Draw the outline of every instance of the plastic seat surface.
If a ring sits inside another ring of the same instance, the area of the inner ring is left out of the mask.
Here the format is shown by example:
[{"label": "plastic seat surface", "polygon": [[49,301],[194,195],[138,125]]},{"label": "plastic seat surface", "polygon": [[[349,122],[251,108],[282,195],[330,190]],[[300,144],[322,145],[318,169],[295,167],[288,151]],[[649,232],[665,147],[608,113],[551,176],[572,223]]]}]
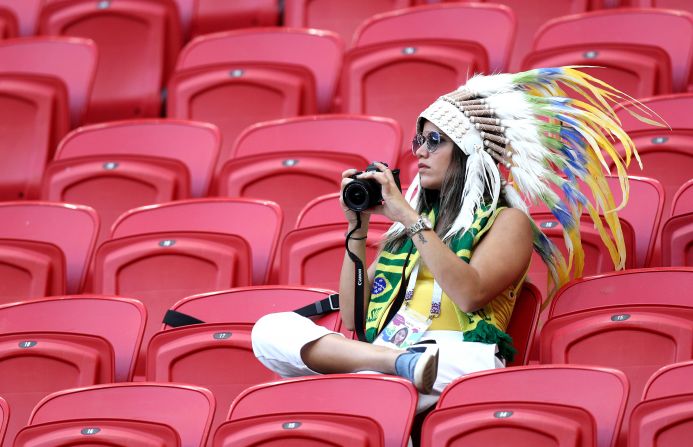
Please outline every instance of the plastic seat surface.
[{"label": "plastic seat surface", "polygon": [[19,27],[19,35],[26,37],[35,34],[36,21],[41,7],[44,0],[24,0],[20,1],[12,0],[0,0],[0,7],[7,8],[13,13],[17,20]]},{"label": "plastic seat surface", "polygon": [[49,332],[26,332],[4,333],[0,338],[0,373],[3,379],[0,383],[0,392],[7,401],[12,411],[3,446],[11,446],[15,435],[25,424],[34,406],[44,397],[52,392],[64,389],[112,382],[114,375],[114,356],[112,347],[106,340],[98,336],[82,334]]},{"label": "plastic seat surface", "polygon": [[63,295],[65,291],[65,257],[60,248],[52,243],[13,239],[0,239],[0,303],[5,303],[48,296]]},{"label": "plastic seat surface", "polygon": [[31,202],[6,202],[0,203],[0,222],[4,222],[0,228],[0,238],[10,238],[52,243],[58,246],[65,254],[67,278],[67,293],[76,293],[81,290],[93,251],[96,238],[99,228],[99,221],[96,213],[92,208],[85,206],[46,202],[33,201]]},{"label": "plastic seat surface", "polygon": [[[536,32],[532,50],[539,50],[578,43],[589,45],[591,43],[629,43],[659,46],[669,54],[672,63],[673,91],[685,91],[693,58],[688,44],[693,37],[693,15],[685,12],[659,9],[637,8],[618,8],[620,9],[603,10],[557,18],[546,23]],[[648,27],[643,27],[641,23],[647,23]]]},{"label": "plastic seat surface", "polygon": [[197,0],[192,19],[192,35],[195,36],[234,29],[264,26],[274,26],[279,24],[279,6],[275,0],[237,0],[230,2],[223,0]]},{"label": "plastic seat surface", "polygon": [[[419,6],[378,15],[364,22],[355,33],[353,47],[359,47],[376,43],[403,40],[438,39],[447,39],[476,42],[487,50],[489,61],[489,69],[493,72],[505,72],[516,32],[516,18],[512,10],[506,6],[491,4],[460,4],[440,4]],[[488,26],[493,26],[494,33],[488,33]],[[432,23],[436,26],[422,26],[422,23]]]},{"label": "plastic seat surface", "polygon": [[219,160],[229,159],[234,141],[245,128],[258,122],[307,114],[316,113],[315,81],[311,72],[304,66],[293,64],[239,61],[181,70],[173,74],[168,85],[167,116],[185,119],[193,119],[212,123],[218,127],[222,135],[222,144]]},{"label": "plastic seat surface", "polygon": [[684,394],[644,401],[637,404],[632,413],[630,429],[628,437],[628,445],[634,447],[656,446],[660,447],[685,445],[690,439],[690,434],[693,429],[693,394]]},{"label": "plastic seat surface", "polygon": [[[339,201],[341,194],[340,192],[333,192],[333,193],[322,195],[308,202],[300,212],[295,225],[295,229],[310,227],[320,225],[342,223],[344,222],[344,215]],[[370,218],[370,222],[387,224],[392,222],[384,216],[379,214],[373,214]]]},{"label": "plastic seat surface", "polygon": [[422,431],[422,447],[440,446],[485,445],[504,445],[511,442],[513,446],[525,446],[530,447],[567,445],[579,447],[596,447],[596,434],[594,417],[583,408],[554,404],[547,404],[535,402],[496,402],[472,404],[434,410],[425,420]]},{"label": "plastic seat surface", "polygon": [[277,247],[279,232],[282,226],[283,214],[278,205],[270,201],[238,198],[234,199],[215,198],[186,200],[134,209],[122,215],[113,226],[111,234],[112,239],[131,235],[171,231],[199,231],[239,235],[247,240],[252,247],[253,263],[253,285],[264,284],[267,280]]},{"label": "plastic seat surface", "polygon": [[664,224],[662,230],[662,266],[688,266],[693,267],[693,212],[687,213],[669,218]]},{"label": "plastic seat surface", "polygon": [[82,122],[95,78],[98,51],[95,43],[87,39],[68,37],[33,37],[31,38],[0,41],[0,73],[24,73],[54,76],[64,82],[68,92],[71,126],[75,127]]},{"label": "plastic seat surface", "polygon": [[455,381],[444,390],[435,408],[439,409],[479,403],[516,401],[575,406],[587,410],[594,418],[596,422],[597,441],[596,445],[606,447],[615,445],[623,417],[629,388],[627,378],[621,371],[605,368],[575,365],[538,365],[506,368],[470,374]]},{"label": "plastic seat surface", "polygon": [[52,158],[54,150],[59,140],[68,131],[69,119],[67,104],[67,92],[63,83],[55,77],[27,74],[0,73],[0,121],[4,123],[0,133],[0,200],[37,199],[41,180],[46,163]]},{"label": "plastic seat surface", "polygon": [[94,295],[76,295],[61,297],[49,297],[39,300],[19,302],[0,306],[0,333],[45,331],[66,332],[98,336],[108,341],[113,348],[115,356],[115,380],[120,382],[132,380],[135,357],[141,343],[146,317],[146,311],[142,303],[134,299],[98,296]]},{"label": "plastic seat surface", "polygon": [[[634,98],[640,98],[662,94],[670,94],[672,90],[672,80],[671,63],[668,53],[659,47],[640,44],[608,43],[590,43],[548,48],[529,53],[523,62],[522,71],[536,68],[566,66],[597,66],[596,68],[582,67],[580,71],[593,76],[613,86]],[[567,95],[572,96],[569,90]]]},{"label": "plastic seat surface", "polygon": [[[90,38],[99,46],[99,59],[87,119],[92,122],[144,116],[158,116],[160,107],[160,93],[165,77],[171,69],[181,44],[181,34],[178,14],[175,4],[170,0],[120,0],[99,6],[90,0],[73,0],[69,2],[55,2],[45,5],[41,11],[38,27],[40,33],[46,35],[63,35]],[[113,40],[114,34],[120,38]]]},{"label": "plastic seat surface", "polygon": [[517,350],[514,361],[506,363],[509,366],[517,366],[527,364],[529,359],[531,347],[538,329],[537,328],[542,300],[541,293],[537,287],[529,282],[525,282],[516,300],[510,320],[506,329],[506,333],[512,337],[513,345]]},{"label": "plastic seat surface", "polygon": [[87,418],[82,419],[52,422],[27,426],[20,430],[15,439],[14,447],[70,447],[105,446],[120,446],[129,445],[143,447],[180,447],[180,438],[175,430],[168,425],[147,421],[140,421],[124,419],[97,419]]},{"label": "plastic seat surface", "polygon": [[[255,386],[244,391],[232,404],[228,419],[232,421],[245,418],[275,414],[302,412],[319,412],[362,416],[367,415],[373,419],[383,428],[386,447],[406,446],[416,406],[417,393],[410,381],[395,377],[380,375],[340,375],[313,376],[280,381]],[[371,399],[364,399],[364,396],[378,396],[377,402]]]},{"label": "plastic seat surface", "polygon": [[290,447],[318,446],[323,445],[355,445],[371,447],[379,447],[384,445],[384,438],[382,429],[376,421],[369,417],[352,415],[325,413],[313,413],[301,412],[254,417],[226,422],[219,427],[214,436],[213,447],[248,447],[266,443],[275,443]]},{"label": "plastic seat surface", "polygon": [[0,443],[3,442],[9,418],[9,406],[4,399],[0,397]]},{"label": "plastic seat surface", "polygon": [[182,49],[177,62],[176,70],[238,61],[249,62],[270,62],[300,65],[310,69],[316,81],[318,109],[321,113],[329,112],[338,81],[344,44],[337,34],[324,30],[312,30],[281,27],[270,27],[268,28],[254,28],[216,33],[210,35],[197,37]]},{"label": "plastic seat surface", "polygon": [[693,178],[682,185],[676,193],[672,201],[671,216],[676,216],[693,212]]},{"label": "plastic seat surface", "polygon": [[158,233],[128,236],[109,240],[100,246],[95,256],[92,284],[92,289],[97,293],[116,295],[136,296],[147,308],[148,319],[145,327],[142,348],[135,373],[144,372],[146,347],[168,308],[181,298],[198,293],[249,285],[252,277],[251,262],[251,247],[245,239],[237,235],[196,232],[162,232]]},{"label": "plastic seat surface", "polygon": [[666,397],[693,393],[693,386],[691,386],[690,375],[693,371],[693,360],[683,361],[664,366],[654,373],[648,380],[645,386],[642,397],[642,401]]},{"label": "plastic seat surface", "polygon": [[8,9],[0,3],[0,40],[4,39],[15,38],[18,34],[18,27],[17,18],[12,10]]},{"label": "plastic seat surface", "polygon": [[82,127],[68,134],[61,143],[55,155],[56,160],[93,155],[142,155],[180,160],[187,168],[191,177],[191,192],[194,197],[204,197],[211,181],[221,142],[221,136],[218,129],[213,124],[191,121],[177,120],[137,119]]},{"label": "plastic seat surface", "polygon": [[209,431],[215,406],[215,400],[210,391],[200,387],[180,384],[164,384],[140,382],[94,386],[57,392],[43,399],[34,409],[29,420],[30,425],[74,419],[95,418],[112,418],[153,422],[168,425],[178,432],[182,446],[196,446],[203,445],[209,435]]},{"label": "plastic seat surface", "polygon": [[101,224],[97,245],[108,238],[111,226],[118,216],[129,210],[140,206],[190,198],[190,176],[185,165],[179,160],[138,155],[118,155],[111,154],[79,157],[56,160],[49,164],[44,174],[41,198],[46,201],[77,203],[90,206],[98,212]]},{"label": "plastic seat surface", "polygon": [[[667,95],[659,95],[646,98],[638,98],[639,101],[660,116],[664,122],[674,130],[683,130],[693,128],[693,120],[685,113],[693,104],[693,93],[678,93]],[[632,104],[621,103],[615,109],[616,114],[621,122],[624,130],[629,133],[633,133],[643,131],[653,132],[654,130],[651,124],[644,123],[632,116],[629,112],[637,112],[638,108]],[[664,135],[670,130],[665,127],[658,130]],[[654,119],[655,115],[646,115]]]}]

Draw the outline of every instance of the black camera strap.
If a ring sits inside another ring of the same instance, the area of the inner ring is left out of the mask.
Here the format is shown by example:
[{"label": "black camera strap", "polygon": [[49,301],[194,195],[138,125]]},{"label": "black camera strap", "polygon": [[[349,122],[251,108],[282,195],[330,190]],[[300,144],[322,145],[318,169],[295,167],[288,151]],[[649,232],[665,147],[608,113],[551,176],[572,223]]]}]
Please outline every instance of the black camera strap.
[{"label": "black camera strap", "polygon": [[360,258],[349,249],[349,241],[354,232],[361,228],[361,212],[355,212],[357,219],[356,227],[347,234],[345,244],[347,254],[354,263],[355,267],[355,273],[354,280],[355,284],[354,295],[354,329],[359,341],[366,341],[364,326],[365,324],[364,296],[365,282],[365,276],[366,274],[363,263]]}]

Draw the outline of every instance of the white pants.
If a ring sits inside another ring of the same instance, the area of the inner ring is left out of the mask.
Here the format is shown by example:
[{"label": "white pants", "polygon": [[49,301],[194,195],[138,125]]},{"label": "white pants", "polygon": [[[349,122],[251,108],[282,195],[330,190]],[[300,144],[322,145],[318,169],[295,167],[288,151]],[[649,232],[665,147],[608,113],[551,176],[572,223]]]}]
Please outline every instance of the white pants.
[{"label": "white pants", "polygon": [[[311,320],[292,312],[285,312],[266,315],[259,319],[253,328],[251,337],[254,354],[266,367],[283,377],[294,377],[320,374],[306,366],[301,357],[301,349],[307,344],[329,334],[339,334],[316,324]],[[438,375],[434,385],[434,393],[430,395],[419,394],[419,400],[417,411],[422,411],[436,403],[441,392],[452,381],[460,377],[473,372],[504,367],[504,363],[495,355],[497,351],[496,345],[463,341],[460,331],[426,331],[421,340],[435,340],[439,349]],[[374,371],[361,371],[361,373],[379,373]]]}]

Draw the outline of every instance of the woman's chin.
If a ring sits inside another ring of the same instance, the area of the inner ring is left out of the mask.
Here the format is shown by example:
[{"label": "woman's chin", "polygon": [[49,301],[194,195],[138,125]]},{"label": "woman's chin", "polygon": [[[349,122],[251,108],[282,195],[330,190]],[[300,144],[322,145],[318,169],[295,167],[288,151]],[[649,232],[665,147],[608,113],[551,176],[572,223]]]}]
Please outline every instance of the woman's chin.
[{"label": "woman's chin", "polygon": [[441,185],[441,182],[438,182],[430,178],[429,176],[420,174],[420,178],[419,181],[422,188],[427,189],[431,189],[436,190],[440,189]]}]

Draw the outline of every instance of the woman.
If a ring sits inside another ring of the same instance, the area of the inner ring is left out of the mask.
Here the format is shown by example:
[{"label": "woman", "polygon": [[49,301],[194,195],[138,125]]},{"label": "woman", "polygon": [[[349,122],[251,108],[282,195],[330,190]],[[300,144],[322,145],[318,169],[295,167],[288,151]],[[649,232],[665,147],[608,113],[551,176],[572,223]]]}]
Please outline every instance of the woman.
[{"label": "woman", "polygon": [[[600,211],[598,204],[616,207],[598,165],[605,155],[614,153],[608,134],[621,141],[629,157],[635,151],[629,138],[619,127],[607,100],[619,92],[570,67],[534,70],[513,75],[476,76],[459,89],[439,98],[420,115],[411,149],[418,160],[419,173],[404,198],[387,166],[376,162],[377,170],[358,174],[357,178],[374,180],[382,186],[383,204],[359,215],[342,204],[348,224],[347,248],[363,262],[370,213],[382,214],[394,222],[376,262],[369,268],[364,296],[365,321],[354,321],[354,263],[348,255],[344,258],[340,280],[340,310],[343,323],[351,331],[358,325],[365,327],[366,343],[347,339],[293,313],[276,314],[260,318],[253,331],[253,349],[259,360],[283,376],[371,371],[402,376],[412,381],[420,393],[419,409],[430,406],[448,383],[470,372],[500,367],[512,356],[511,341],[505,332],[516,297],[527,271],[533,245],[548,265],[556,287],[568,281],[567,264],[581,270],[581,248],[577,229],[582,206]],[[572,244],[568,263],[528,217],[524,199],[544,201],[561,223]],[[413,320],[423,330],[419,344],[405,351],[379,345],[379,335],[394,318]],[[616,240],[615,266],[624,265],[623,247],[618,219],[608,218],[608,230],[603,228],[605,240]],[[596,100],[577,101],[561,96],[558,82],[594,94]],[[580,191],[579,183],[586,179],[598,201],[592,205]],[[354,179],[356,169],[343,172],[342,188]],[[567,198],[563,201],[553,190],[559,188]],[[619,173],[623,174],[619,158],[614,157]]]}]

